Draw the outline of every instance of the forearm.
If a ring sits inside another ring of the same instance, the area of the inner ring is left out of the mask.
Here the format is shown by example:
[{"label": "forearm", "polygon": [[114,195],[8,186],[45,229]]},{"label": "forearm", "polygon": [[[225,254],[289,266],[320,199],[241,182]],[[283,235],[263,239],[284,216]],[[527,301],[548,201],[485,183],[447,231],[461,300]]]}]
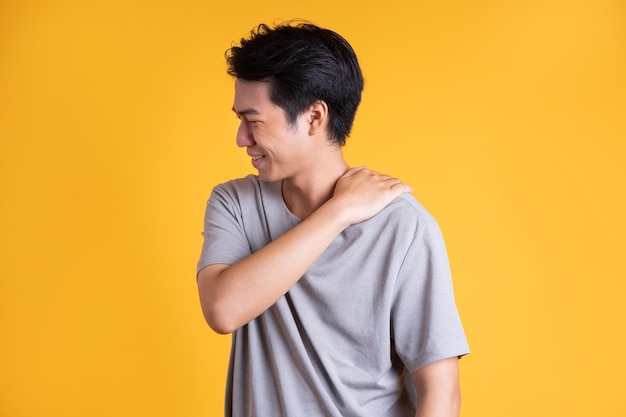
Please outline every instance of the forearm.
[{"label": "forearm", "polygon": [[290,289],[348,224],[341,214],[341,210],[331,201],[322,206],[291,230],[243,260],[222,269],[217,273],[209,267],[199,273],[198,282],[202,307],[208,323],[215,330],[221,333],[229,333],[244,325],[265,311]]}]

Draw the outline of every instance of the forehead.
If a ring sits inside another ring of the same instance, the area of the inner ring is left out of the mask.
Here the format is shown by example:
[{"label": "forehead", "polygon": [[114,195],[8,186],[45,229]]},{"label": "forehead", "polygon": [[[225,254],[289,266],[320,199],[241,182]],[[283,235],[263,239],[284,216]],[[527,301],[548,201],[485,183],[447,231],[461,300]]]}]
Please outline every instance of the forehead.
[{"label": "forehead", "polygon": [[270,107],[276,107],[271,101],[269,95],[270,84],[266,82],[256,81],[248,81],[237,79],[235,82],[235,90],[233,110],[238,113],[244,112],[251,109],[259,112]]}]

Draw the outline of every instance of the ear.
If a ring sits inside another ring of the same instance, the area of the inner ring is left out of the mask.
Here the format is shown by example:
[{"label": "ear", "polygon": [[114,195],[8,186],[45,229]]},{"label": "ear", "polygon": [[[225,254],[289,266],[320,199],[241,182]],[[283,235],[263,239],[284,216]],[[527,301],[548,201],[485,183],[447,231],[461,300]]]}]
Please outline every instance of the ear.
[{"label": "ear", "polygon": [[318,100],[309,107],[308,113],[309,135],[314,135],[324,132],[325,134],[329,118],[328,109],[327,104],[323,100]]}]

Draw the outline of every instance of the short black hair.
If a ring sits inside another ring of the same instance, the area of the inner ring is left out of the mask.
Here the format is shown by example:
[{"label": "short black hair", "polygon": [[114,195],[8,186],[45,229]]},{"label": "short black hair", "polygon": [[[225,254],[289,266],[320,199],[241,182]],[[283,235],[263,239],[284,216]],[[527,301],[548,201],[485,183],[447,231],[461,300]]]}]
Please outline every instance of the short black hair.
[{"label": "short black hair", "polygon": [[295,124],[297,116],[318,100],[322,100],[327,104],[329,111],[328,135],[330,139],[343,146],[351,130],[364,85],[364,81],[356,55],[350,44],[337,33],[304,21],[289,21],[277,24],[273,28],[263,23],[252,30],[248,38],[242,38],[239,46],[232,46],[226,53],[229,75],[247,81],[265,81],[270,83],[270,99],[285,111],[289,123]]}]

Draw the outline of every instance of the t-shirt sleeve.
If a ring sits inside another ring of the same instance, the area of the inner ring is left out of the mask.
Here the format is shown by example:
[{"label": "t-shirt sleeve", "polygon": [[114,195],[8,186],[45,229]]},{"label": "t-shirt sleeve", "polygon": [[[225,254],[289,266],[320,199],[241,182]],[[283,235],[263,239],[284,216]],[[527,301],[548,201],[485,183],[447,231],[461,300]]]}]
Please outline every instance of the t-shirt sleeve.
[{"label": "t-shirt sleeve", "polygon": [[235,192],[224,185],[215,187],[207,203],[206,208],[202,235],[204,239],[200,257],[197,266],[197,272],[210,264],[232,264],[250,255],[251,251],[244,229],[242,211]]},{"label": "t-shirt sleeve", "polygon": [[442,235],[437,222],[432,220],[421,224],[404,260],[397,279],[394,303],[392,309],[392,335],[396,352],[411,374],[430,362],[446,358],[468,354],[469,348],[456,306],[455,302],[448,258]]}]

